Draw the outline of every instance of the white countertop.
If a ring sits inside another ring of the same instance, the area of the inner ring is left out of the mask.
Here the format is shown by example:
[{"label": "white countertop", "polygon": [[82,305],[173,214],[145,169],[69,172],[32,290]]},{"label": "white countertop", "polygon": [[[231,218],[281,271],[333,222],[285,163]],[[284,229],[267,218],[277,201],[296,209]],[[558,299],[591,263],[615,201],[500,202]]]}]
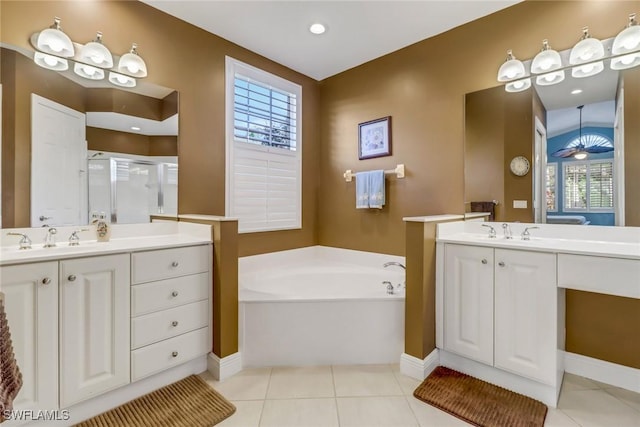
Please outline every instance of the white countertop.
[{"label": "white countertop", "polygon": [[[509,223],[513,235],[513,239],[504,239],[501,223],[458,222],[439,225],[438,231],[437,242],[465,244],[470,245],[544,252],[587,255],[634,259],[640,259],[640,227],[612,227],[568,225]],[[525,227],[539,227],[530,231],[530,240],[521,240],[521,234]],[[488,229],[481,224],[494,226],[497,234],[497,238],[488,238]]]},{"label": "white countertop", "polygon": [[403,221],[408,222],[420,222],[424,223],[437,222],[442,222],[463,220],[465,215],[459,214],[442,214],[440,215],[423,216],[405,217],[404,216]]},{"label": "white countertop", "polygon": [[[96,242],[94,226],[89,226],[88,231],[79,233],[81,240],[79,246],[69,246],[67,239],[71,232],[80,227],[58,227],[56,248],[43,248],[44,235],[47,229],[38,228],[22,229],[4,229],[0,235],[0,266],[5,265],[104,255],[207,244],[211,244],[211,226],[207,225],[175,222],[163,222],[163,223],[112,225],[111,238],[109,242]],[[20,250],[18,244],[19,236],[6,236],[9,231],[25,233],[32,239],[32,249]]]}]

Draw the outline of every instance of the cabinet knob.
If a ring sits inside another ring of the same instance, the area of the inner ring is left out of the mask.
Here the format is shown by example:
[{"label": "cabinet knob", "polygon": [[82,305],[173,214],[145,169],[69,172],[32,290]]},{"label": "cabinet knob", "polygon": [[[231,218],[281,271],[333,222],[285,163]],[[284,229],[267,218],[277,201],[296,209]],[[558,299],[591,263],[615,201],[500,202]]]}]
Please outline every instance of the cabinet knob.
[{"label": "cabinet knob", "polygon": [[175,351],[171,353],[172,357],[176,358],[178,356],[178,352],[176,351]]},{"label": "cabinet knob", "polygon": [[500,262],[497,264],[501,267],[505,267],[505,263],[501,261],[502,262]]},{"label": "cabinet knob", "polygon": [[178,321],[172,321],[171,325],[174,327],[177,327],[179,323]]},{"label": "cabinet knob", "polygon": [[76,280],[76,275],[72,275],[74,274],[68,276],[68,281],[72,282]]},{"label": "cabinet knob", "polygon": [[174,291],[171,293],[172,297],[176,297],[180,294],[176,291]]},{"label": "cabinet knob", "polygon": [[44,285],[49,285],[51,283],[51,279],[48,277],[46,277],[42,279],[41,282]]},{"label": "cabinet knob", "polygon": [[482,259],[482,264],[487,264],[488,263],[487,259]]},{"label": "cabinet knob", "polygon": [[174,260],[171,264],[171,266],[175,268],[179,266],[179,262],[175,261]]}]

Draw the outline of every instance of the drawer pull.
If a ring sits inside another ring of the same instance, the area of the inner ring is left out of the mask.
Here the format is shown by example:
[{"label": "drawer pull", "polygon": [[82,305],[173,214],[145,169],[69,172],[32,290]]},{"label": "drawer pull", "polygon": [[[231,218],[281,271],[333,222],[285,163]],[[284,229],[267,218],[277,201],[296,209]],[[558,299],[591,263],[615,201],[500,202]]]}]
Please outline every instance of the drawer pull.
[{"label": "drawer pull", "polygon": [[171,352],[173,353],[171,354],[173,358],[176,358],[178,356],[178,352],[177,351],[173,351],[175,352]]},{"label": "drawer pull", "polygon": [[175,261],[174,260],[171,264],[171,266],[175,268],[179,266],[179,262]]},{"label": "drawer pull", "polygon": [[76,275],[72,275],[74,274],[68,276],[68,281],[72,282],[76,280]]},{"label": "drawer pull", "polygon": [[171,325],[174,327],[177,327],[179,323],[178,321],[172,321]]},{"label": "drawer pull", "polygon": [[176,297],[180,294],[176,291],[173,291],[171,294],[172,297]]},{"label": "drawer pull", "polygon": [[487,264],[488,263],[487,259],[482,259],[481,263],[483,264]]},{"label": "drawer pull", "polygon": [[505,267],[505,263],[501,261],[502,262],[500,262],[497,264],[501,267]]},{"label": "drawer pull", "polygon": [[51,283],[51,279],[48,277],[46,277],[42,279],[41,282],[44,285],[49,285]]}]

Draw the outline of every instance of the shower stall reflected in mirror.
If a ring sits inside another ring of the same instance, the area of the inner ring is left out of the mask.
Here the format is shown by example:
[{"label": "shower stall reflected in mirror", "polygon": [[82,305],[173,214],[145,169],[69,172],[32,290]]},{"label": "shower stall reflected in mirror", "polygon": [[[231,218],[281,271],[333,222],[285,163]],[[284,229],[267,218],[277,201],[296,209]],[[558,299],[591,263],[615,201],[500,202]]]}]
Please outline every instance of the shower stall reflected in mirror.
[{"label": "shower stall reflected in mirror", "polygon": [[90,220],[103,212],[109,222],[121,224],[150,222],[150,215],[159,214],[177,215],[177,189],[178,169],[177,158],[166,157],[156,158],[145,156],[122,157],[121,153],[113,154],[98,152],[90,153],[88,161],[88,186],[89,216]]}]

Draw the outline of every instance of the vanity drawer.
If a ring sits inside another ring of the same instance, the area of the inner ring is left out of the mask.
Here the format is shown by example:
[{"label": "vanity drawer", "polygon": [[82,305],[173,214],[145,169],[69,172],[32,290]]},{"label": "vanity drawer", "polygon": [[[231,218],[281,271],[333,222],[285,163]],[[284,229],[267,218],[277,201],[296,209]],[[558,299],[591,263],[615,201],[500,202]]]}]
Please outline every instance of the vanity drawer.
[{"label": "vanity drawer", "polygon": [[132,317],[182,305],[193,302],[208,299],[210,286],[208,272],[199,274],[137,285],[131,287],[131,315]]},{"label": "vanity drawer", "polygon": [[640,260],[563,254],[558,254],[558,287],[634,298],[640,298]]},{"label": "vanity drawer", "polygon": [[196,246],[133,253],[131,270],[132,276],[132,284],[135,284],[176,277],[192,274],[206,272],[209,268],[209,245]]},{"label": "vanity drawer", "polygon": [[131,320],[131,342],[132,350],[197,329],[207,326],[209,314],[208,305],[208,300],[203,300],[198,302],[189,304],[166,310],[138,317]]},{"label": "vanity drawer", "polygon": [[205,327],[185,334],[138,349],[131,352],[131,372],[132,382],[155,373],[183,363],[201,355],[208,353],[209,349],[209,328]]}]

